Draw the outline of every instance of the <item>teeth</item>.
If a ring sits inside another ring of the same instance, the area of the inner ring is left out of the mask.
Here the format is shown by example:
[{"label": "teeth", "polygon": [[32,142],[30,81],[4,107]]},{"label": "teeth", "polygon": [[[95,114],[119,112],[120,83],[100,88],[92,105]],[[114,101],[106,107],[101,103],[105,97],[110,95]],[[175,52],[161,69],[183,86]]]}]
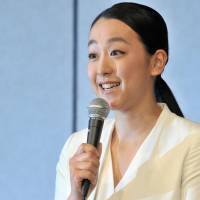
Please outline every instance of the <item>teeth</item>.
[{"label": "teeth", "polygon": [[104,83],[106,84],[101,84],[101,87],[104,89],[110,89],[114,87],[116,87],[120,85],[120,83]]}]

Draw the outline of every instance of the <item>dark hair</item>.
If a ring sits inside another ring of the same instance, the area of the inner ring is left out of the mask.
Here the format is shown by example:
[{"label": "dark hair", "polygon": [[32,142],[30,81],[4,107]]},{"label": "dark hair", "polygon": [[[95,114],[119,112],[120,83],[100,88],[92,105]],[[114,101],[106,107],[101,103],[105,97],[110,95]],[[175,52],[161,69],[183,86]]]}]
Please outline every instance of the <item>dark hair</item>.
[{"label": "dark hair", "polygon": [[[164,49],[168,56],[169,51],[168,42],[168,33],[166,24],[162,16],[158,12],[151,8],[147,6],[135,3],[123,2],[125,3],[120,3],[116,4],[100,13],[95,19],[92,24],[91,29],[95,23],[101,18],[113,19],[117,19],[123,22],[133,29],[139,36],[145,47],[148,53],[152,55],[159,49]],[[155,95],[157,102],[163,102],[167,104],[170,110],[178,115],[183,117],[183,114],[172,92],[166,83],[162,78],[160,74],[156,78],[154,87]]]}]

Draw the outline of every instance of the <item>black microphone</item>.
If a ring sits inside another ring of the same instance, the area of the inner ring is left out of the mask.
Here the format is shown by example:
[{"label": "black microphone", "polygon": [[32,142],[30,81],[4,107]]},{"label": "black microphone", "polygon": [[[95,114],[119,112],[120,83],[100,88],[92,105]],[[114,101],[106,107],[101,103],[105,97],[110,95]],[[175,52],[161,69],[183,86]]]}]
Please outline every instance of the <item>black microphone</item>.
[{"label": "black microphone", "polygon": [[[95,145],[93,146],[97,147],[100,140],[102,130],[104,122],[104,119],[107,117],[110,110],[108,103],[103,99],[101,98],[97,98],[92,100],[88,107],[89,120],[88,127],[87,143],[90,144]],[[85,199],[87,195],[90,186],[90,182],[88,179],[84,179],[82,183],[82,195],[83,199]]]}]

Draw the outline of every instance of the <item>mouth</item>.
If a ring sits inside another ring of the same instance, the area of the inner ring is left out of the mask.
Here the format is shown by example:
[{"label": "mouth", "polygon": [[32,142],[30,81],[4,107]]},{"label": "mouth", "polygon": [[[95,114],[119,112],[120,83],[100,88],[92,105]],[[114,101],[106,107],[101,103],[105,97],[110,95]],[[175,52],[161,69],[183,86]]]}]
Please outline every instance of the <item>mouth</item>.
[{"label": "mouth", "polygon": [[104,90],[109,90],[120,86],[120,82],[111,82],[109,83],[100,83],[99,86]]}]

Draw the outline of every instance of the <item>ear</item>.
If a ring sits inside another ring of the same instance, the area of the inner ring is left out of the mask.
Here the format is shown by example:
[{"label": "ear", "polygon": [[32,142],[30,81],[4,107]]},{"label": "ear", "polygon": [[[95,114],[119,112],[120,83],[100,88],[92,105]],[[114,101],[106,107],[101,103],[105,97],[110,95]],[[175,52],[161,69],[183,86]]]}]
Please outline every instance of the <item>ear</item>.
[{"label": "ear", "polygon": [[158,49],[154,54],[152,57],[151,64],[151,72],[150,72],[152,76],[156,76],[161,74],[164,70],[167,60],[168,57],[166,52],[164,50],[160,49]]}]

